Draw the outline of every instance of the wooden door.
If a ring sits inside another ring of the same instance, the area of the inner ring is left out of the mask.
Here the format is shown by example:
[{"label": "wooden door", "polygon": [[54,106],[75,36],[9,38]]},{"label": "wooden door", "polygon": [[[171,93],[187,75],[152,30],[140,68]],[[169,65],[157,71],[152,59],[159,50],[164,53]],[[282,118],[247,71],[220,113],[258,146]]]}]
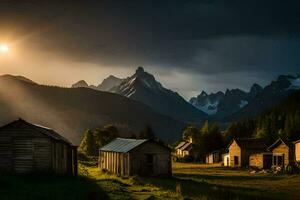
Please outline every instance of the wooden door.
[{"label": "wooden door", "polygon": [[19,173],[25,173],[32,172],[33,170],[34,165],[33,158],[34,147],[33,143],[31,139],[23,138],[15,138],[13,142],[13,170]]}]

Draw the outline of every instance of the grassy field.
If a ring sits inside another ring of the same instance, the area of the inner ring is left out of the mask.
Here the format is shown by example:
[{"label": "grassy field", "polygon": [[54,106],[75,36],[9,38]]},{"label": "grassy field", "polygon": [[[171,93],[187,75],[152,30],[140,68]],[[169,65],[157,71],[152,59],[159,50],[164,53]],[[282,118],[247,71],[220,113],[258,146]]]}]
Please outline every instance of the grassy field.
[{"label": "grassy field", "polygon": [[58,200],[63,199],[128,199],[212,199],[210,200],[222,199],[300,199],[300,192],[299,188],[300,182],[300,175],[292,175],[250,174],[248,170],[238,170],[222,168],[215,165],[186,164],[180,163],[173,163],[173,177],[166,178],[140,177],[136,176],[130,177],[120,177],[103,173],[95,166],[88,163],[79,165],[80,176],[76,178],[68,177],[31,175],[19,175],[0,174],[0,199],[8,200],[15,199],[41,199],[45,200],[52,199]]}]

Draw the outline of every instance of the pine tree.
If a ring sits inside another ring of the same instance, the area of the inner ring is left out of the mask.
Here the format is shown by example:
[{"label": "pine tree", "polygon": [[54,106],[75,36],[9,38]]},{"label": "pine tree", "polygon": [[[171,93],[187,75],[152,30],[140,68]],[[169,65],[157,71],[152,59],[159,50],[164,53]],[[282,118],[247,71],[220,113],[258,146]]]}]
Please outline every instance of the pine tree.
[{"label": "pine tree", "polygon": [[79,151],[80,152],[87,156],[95,156],[97,154],[97,150],[94,136],[92,131],[88,129],[84,133],[80,144],[78,149]]}]

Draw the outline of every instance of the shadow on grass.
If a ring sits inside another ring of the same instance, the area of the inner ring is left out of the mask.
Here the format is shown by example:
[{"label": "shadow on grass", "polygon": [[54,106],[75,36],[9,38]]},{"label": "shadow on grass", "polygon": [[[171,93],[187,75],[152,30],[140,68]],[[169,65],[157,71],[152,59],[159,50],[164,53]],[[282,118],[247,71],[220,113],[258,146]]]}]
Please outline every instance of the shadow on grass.
[{"label": "shadow on grass", "polygon": [[184,179],[175,177],[165,178],[151,178],[143,177],[142,179],[145,183],[149,183],[158,187],[178,193],[178,189],[181,194],[177,194],[180,196],[187,197],[196,197],[200,199],[216,200],[223,199],[228,199],[232,200],[241,199],[245,200],[262,199],[268,199],[265,197],[261,197],[260,194],[262,192],[255,189],[249,188],[243,188],[227,186],[221,186],[214,184],[207,183],[205,180],[200,181],[196,181],[191,179]]},{"label": "shadow on grass", "polygon": [[7,174],[0,174],[0,199],[3,200],[28,199],[33,200],[37,199],[48,200],[66,200],[70,199],[75,200],[87,200],[110,199],[106,193],[96,182],[85,177],[81,177],[59,176],[51,174],[29,174],[25,175]]},{"label": "shadow on grass", "polygon": [[132,199],[131,196],[131,194],[127,191],[126,191],[129,186],[130,188],[130,185],[128,184],[126,184],[118,180],[114,179],[102,179],[96,181],[99,186],[100,187],[106,191],[109,195],[113,197],[113,199]]}]

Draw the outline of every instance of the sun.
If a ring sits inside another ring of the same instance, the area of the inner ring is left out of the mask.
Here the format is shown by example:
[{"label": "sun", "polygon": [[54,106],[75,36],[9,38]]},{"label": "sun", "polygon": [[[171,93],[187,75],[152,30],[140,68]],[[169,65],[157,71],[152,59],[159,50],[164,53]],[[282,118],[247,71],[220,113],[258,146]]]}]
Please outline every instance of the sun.
[{"label": "sun", "polygon": [[8,45],[4,44],[0,44],[0,52],[3,53],[8,53],[9,51],[10,50]]}]

